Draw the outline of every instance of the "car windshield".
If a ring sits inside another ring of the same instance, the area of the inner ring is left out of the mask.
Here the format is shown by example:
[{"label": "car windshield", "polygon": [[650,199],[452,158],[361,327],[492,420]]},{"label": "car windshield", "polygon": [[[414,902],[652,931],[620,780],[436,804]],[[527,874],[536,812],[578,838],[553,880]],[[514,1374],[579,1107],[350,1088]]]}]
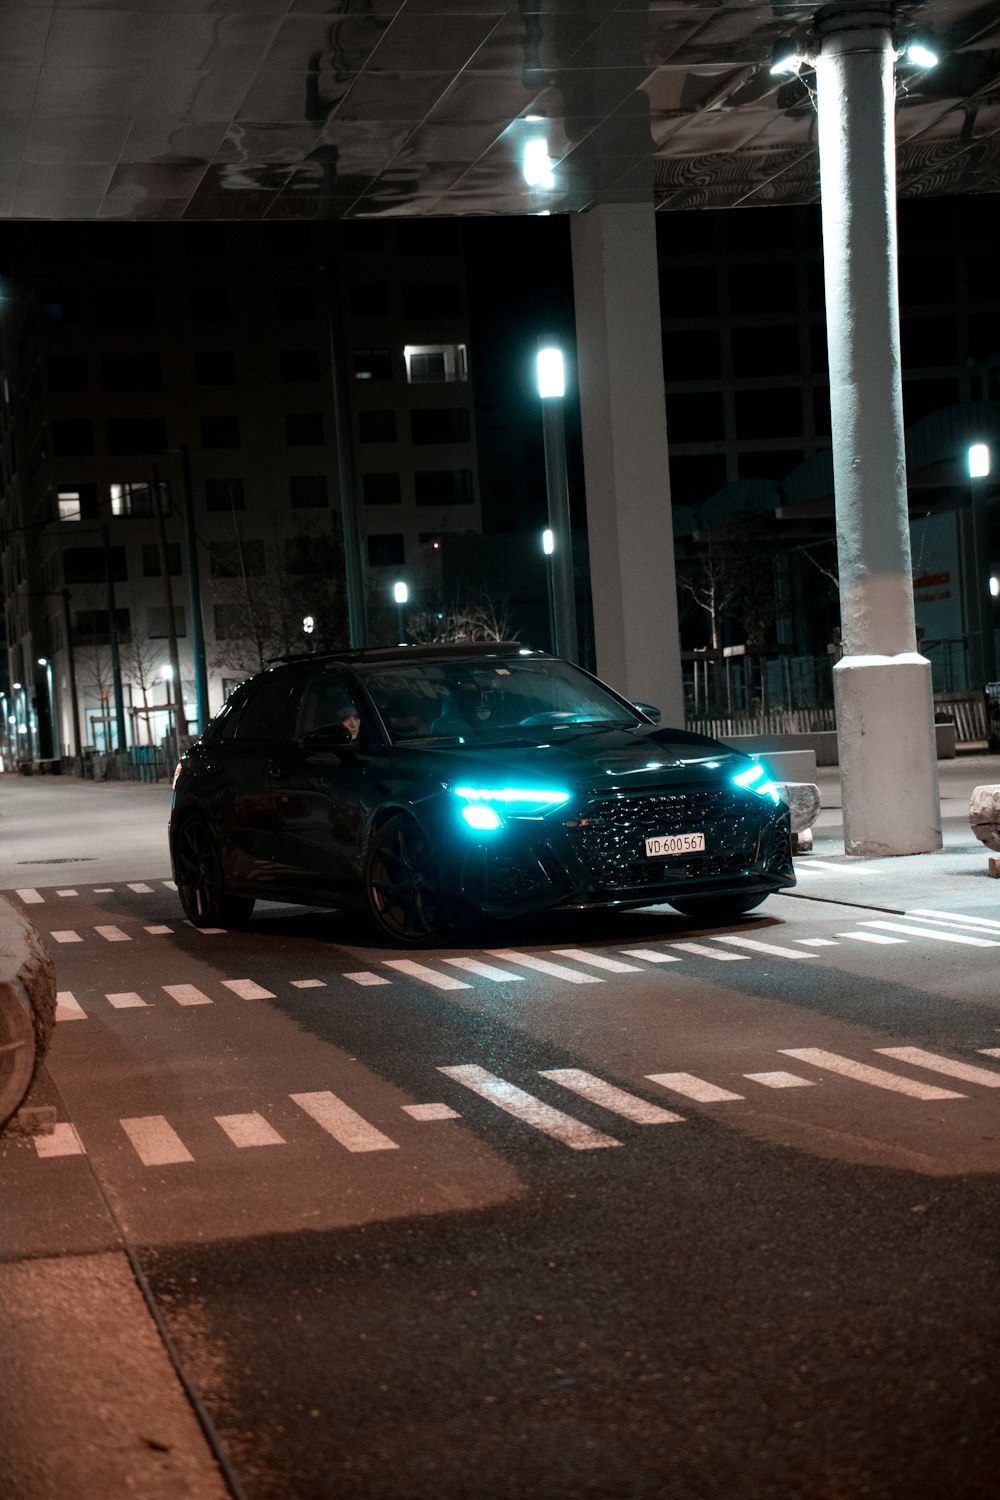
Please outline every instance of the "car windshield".
[{"label": "car windshield", "polygon": [[361,675],[393,742],[437,739],[495,743],[499,741],[533,743],[589,725],[633,727],[642,722],[641,717],[572,665],[561,661],[511,658],[496,659],[472,658],[444,662],[410,663],[366,669]]}]

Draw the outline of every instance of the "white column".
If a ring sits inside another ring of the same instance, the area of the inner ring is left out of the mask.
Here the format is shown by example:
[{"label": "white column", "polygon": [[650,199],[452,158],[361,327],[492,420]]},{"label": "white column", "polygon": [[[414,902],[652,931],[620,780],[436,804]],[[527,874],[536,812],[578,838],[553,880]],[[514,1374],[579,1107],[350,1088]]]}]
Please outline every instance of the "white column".
[{"label": "white column", "polygon": [[664,722],[683,726],[684,716],[668,463],[654,215],[652,203],[604,205],[571,220],[577,340],[597,673],[633,701],[646,701],[661,708]]},{"label": "white column", "polygon": [[844,656],[834,669],[846,852],[871,856],[927,852],[941,847],[931,666],[916,650],[906,484],[899,340],[895,206],[894,51],[887,21],[876,15],[841,13],[823,26],[816,67],[833,452]]}]

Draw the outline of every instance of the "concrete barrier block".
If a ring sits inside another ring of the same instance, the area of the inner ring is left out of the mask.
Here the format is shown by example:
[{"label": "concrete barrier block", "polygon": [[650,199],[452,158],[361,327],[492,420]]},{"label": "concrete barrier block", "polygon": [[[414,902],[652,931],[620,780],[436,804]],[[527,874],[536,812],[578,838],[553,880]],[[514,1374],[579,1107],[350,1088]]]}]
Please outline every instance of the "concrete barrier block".
[{"label": "concrete barrier block", "polygon": [[794,834],[804,833],[815,823],[821,809],[821,799],[819,787],[815,783],[801,782],[776,782],[779,793],[790,809],[792,830]]},{"label": "concrete barrier block", "polygon": [[975,787],[971,794],[969,808],[969,823],[976,837],[989,848],[995,851],[1000,851],[1000,784],[986,784]]}]

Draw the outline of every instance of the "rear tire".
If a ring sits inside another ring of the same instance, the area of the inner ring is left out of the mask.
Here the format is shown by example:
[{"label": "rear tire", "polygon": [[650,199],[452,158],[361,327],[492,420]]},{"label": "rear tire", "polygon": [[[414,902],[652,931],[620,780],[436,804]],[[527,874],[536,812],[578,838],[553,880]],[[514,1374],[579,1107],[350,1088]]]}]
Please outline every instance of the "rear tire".
[{"label": "rear tire", "polygon": [[714,896],[694,897],[668,901],[670,905],[679,913],[699,921],[710,922],[725,922],[744,914],[758,907],[768,898],[769,891],[744,897]]},{"label": "rear tire", "polygon": [[175,867],[179,899],[186,916],[197,927],[243,927],[254,909],[254,899],[229,894],[225,888],[222,859],[217,840],[208,823],[200,817],[190,817],[182,824],[178,833],[175,851]]}]

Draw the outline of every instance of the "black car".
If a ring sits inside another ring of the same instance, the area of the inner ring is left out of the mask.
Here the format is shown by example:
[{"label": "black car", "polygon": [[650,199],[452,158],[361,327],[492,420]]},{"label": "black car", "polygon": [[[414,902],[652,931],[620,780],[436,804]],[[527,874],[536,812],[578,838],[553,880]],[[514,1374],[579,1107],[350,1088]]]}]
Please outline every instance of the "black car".
[{"label": "black car", "polygon": [[585,671],[549,654],[494,644],[355,651],[285,660],[243,683],[177,766],[170,822],[172,868],[184,911],[195,925],[236,926],[247,920],[257,898],[320,906],[368,908],[383,935],[404,946],[438,945],[470,918],[503,918],[554,908],[628,907],[666,902],[688,916],[723,920],[754,908],[771,892],[794,885],[788,810],[762,765],[711,738],[658,726],[656,709],[630,703]]}]

